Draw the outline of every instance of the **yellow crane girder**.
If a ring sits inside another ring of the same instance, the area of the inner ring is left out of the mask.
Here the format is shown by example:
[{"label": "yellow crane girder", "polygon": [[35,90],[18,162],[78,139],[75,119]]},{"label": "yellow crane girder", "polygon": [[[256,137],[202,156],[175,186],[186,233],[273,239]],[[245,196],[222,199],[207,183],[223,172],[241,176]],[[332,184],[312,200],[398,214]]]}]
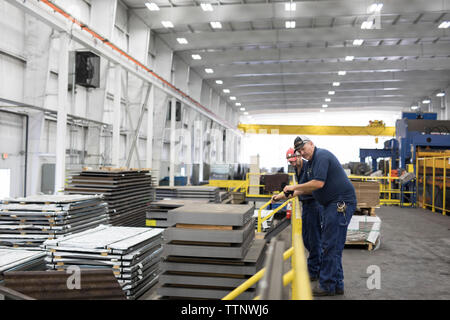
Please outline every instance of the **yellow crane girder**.
[{"label": "yellow crane girder", "polygon": [[325,126],[303,125],[271,125],[249,124],[239,124],[237,128],[245,133],[262,134],[271,134],[294,135],[332,135],[355,136],[388,136],[395,137],[395,127],[373,126]]}]

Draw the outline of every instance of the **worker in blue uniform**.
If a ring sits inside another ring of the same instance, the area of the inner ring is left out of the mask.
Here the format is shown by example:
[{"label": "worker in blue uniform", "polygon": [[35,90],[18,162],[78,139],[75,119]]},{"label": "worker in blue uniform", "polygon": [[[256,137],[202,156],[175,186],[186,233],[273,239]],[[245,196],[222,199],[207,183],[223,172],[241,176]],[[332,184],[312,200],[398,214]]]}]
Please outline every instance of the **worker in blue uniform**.
[{"label": "worker in blue uniform", "polygon": [[[321,223],[323,207],[314,199],[312,195],[300,195],[299,199],[302,203],[302,235],[304,244],[309,253],[307,261],[309,276],[311,281],[318,281],[321,263],[322,250],[321,237]],[[295,155],[295,150],[291,147],[286,154],[286,158],[290,165],[294,167],[297,181],[299,183],[306,182],[306,171],[307,161],[298,156]],[[286,195],[282,192],[272,197],[272,202],[276,202],[283,199],[287,199]]]},{"label": "worker in blue uniform", "polygon": [[342,253],[345,244],[348,225],[356,208],[356,195],[355,190],[339,161],[332,153],[327,150],[315,147],[314,143],[309,138],[298,136],[294,142],[294,147],[296,154],[308,160],[308,164],[306,170],[306,182],[295,185],[286,186],[283,191],[288,193],[294,191],[294,196],[306,194],[312,194],[315,199],[324,207],[323,215],[322,236],[322,244],[323,252],[318,285],[313,291],[313,295],[318,296],[331,296],[337,294],[344,294],[344,277],[342,265]]}]

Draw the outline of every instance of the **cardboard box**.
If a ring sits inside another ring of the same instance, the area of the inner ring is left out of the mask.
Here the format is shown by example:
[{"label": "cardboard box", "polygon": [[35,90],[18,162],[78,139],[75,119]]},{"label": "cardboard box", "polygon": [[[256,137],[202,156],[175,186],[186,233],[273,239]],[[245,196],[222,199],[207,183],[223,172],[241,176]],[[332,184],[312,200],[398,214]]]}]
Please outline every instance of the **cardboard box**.
[{"label": "cardboard box", "polygon": [[380,205],[380,186],[379,182],[371,181],[351,181],[355,189],[357,200],[357,207],[361,208],[376,207]]}]

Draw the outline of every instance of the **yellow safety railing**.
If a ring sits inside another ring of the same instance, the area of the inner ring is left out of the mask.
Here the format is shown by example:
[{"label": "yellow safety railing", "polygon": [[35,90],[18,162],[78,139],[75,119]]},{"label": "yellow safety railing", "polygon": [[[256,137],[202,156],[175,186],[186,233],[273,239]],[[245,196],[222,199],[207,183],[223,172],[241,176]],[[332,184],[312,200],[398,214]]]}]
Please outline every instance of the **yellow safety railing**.
[{"label": "yellow safety railing", "polygon": [[[293,207],[293,215],[291,216],[292,234],[292,247],[284,252],[283,257],[284,262],[291,257],[291,268],[293,268],[283,275],[283,285],[286,286],[291,284],[291,298],[294,300],[312,300],[312,295],[309,277],[302,238],[302,233],[301,212],[299,202],[297,197],[287,200],[286,202],[292,201]],[[259,281],[264,276],[266,269],[263,268],[250,278],[235,289],[225,296],[222,300],[233,300]],[[259,295],[255,299],[259,299]]]},{"label": "yellow safety railing", "polygon": [[[351,179],[363,181],[375,181],[379,182],[380,186],[380,205],[395,205],[412,206],[416,203],[412,202],[405,202],[400,199],[400,194],[407,194],[411,195],[415,193],[412,191],[401,191],[401,184],[399,180],[399,177],[387,176],[378,177],[366,176],[349,175],[348,177]],[[392,196],[398,193],[399,197],[396,198]]]},{"label": "yellow safety railing", "polygon": [[271,204],[271,200],[270,200],[263,205],[263,206],[259,208],[258,212],[257,231],[260,232],[261,232],[262,223],[271,217],[278,212],[283,208],[290,202],[292,201],[292,199],[288,199],[290,200],[287,200],[281,205],[275,209],[270,213],[263,218],[261,215],[262,214],[262,210],[264,209]]},{"label": "yellow safety railing", "polygon": [[[447,174],[447,167],[450,167],[449,163],[450,161],[450,156],[442,156],[438,157],[425,157],[416,159],[416,175],[417,177],[416,182],[419,206],[423,208],[431,208],[432,212],[436,212],[436,209],[440,210],[443,215],[446,215],[450,210],[449,203],[446,202],[447,188],[449,188],[450,184],[446,176]],[[431,185],[431,203],[427,203],[427,186]],[[442,192],[442,200],[438,193]],[[430,172],[431,170],[431,178],[430,176]]]}]

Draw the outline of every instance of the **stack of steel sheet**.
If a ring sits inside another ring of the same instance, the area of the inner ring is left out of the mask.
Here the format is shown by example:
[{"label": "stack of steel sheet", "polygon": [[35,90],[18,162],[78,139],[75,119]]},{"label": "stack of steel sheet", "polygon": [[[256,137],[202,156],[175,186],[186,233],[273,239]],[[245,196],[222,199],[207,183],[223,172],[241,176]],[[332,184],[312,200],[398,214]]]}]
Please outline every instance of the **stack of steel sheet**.
[{"label": "stack of steel sheet", "polygon": [[110,224],[114,226],[124,226],[145,227],[146,213],[153,198],[152,178],[148,170],[119,170],[105,169],[103,170],[86,170],[77,175],[71,176],[70,185],[65,191],[72,194],[103,194],[105,200],[108,204],[108,211],[110,219]]},{"label": "stack of steel sheet", "polygon": [[[202,205],[186,205],[169,212],[169,221],[175,224],[175,227],[167,228],[164,233],[163,255],[165,259],[162,264],[163,273],[160,278],[160,287],[157,292],[164,298],[195,298],[220,299],[255,273],[262,267],[264,258],[265,240],[254,240],[254,221],[252,217],[254,209],[252,205],[210,204]],[[249,299],[255,296],[254,286],[238,298],[243,299]]]},{"label": "stack of steel sheet", "polygon": [[174,225],[168,222],[167,217],[168,219],[168,213],[169,211],[187,204],[204,204],[208,202],[208,200],[202,200],[180,199],[173,199],[168,200],[162,200],[155,202],[151,203],[150,209],[147,213],[147,218],[146,225],[152,227],[160,227],[165,228]]},{"label": "stack of steel sheet", "polygon": [[81,268],[111,268],[126,294],[128,299],[136,299],[157,283],[162,250],[161,246],[163,229],[155,228],[118,227],[108,226],[99,226],[99,227],[74,235],[54,240],[49,240],[44,243],[47,254],[46,260],[48,269],[64,270],[73,265],[77,265]]},{"label": "stack of steel sheet", "polygon": [[71,234],[92,228],[102,224],[108,224],[107,206],[100,196],[76,195],[37,195],[24,198],[6,199],[1,202],[0,207],[0,245],[4,246],[23,247],[37,247],[43,243],[46,239],[53,239],[63,235]]},{"label": "stack of steel sheet", "polygon": [[167,187],[161,186],[156,188],[156,199],[159,200],[168,198],[173,199],[173,198],[196,199],[205,199],[211,202],[220,203],[220,187],[204,186],[183,186]]},{"label": "stack of steel sheet", "polygon": [[0,248],[0,283],[3,279],[5,272],[14,271],[41,270],[45,270],[45,261],[44,263],[45,252],[41,250],[31,250],[11,248]]}]

